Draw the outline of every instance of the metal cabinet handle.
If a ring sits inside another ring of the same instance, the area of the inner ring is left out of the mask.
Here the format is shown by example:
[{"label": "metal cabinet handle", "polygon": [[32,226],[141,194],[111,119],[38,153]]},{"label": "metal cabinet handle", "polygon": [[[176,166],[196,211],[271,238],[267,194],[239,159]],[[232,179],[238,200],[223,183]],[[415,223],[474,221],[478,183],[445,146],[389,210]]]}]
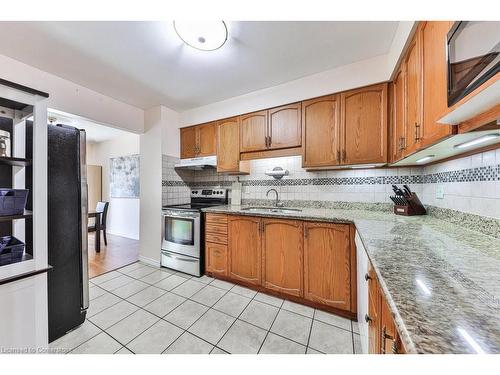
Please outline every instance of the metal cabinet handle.
[{"label": "metal cabinet handle", "polygon": [[338,150],[337,153],[337,158],[336,156],[337,162],[341,163],[339,162],[341,162],[341,157],[340,150]]},{"label": "metal cabinet handle", "polygon": [[308,228],[306,225],[304,228],[304,237],[307,238],[308,236]]},{"label": "metal cabinet handle", "polygon": [[367,314],[365,314],[365,322],[369,323],[373,321],[373,319]]},{"label": "metal cabinet handle", "polygon": [[381,334],[381,339],[382,345],[381,350],[382,354],[385,354],[386,352],[386,342],[385,344],[386,339],[393,341],[391,348],[392,353],[395,354],[397,353],[397,346],[396,341],[394,337],[388,334],[387,335],[386,327],[383,327]]},{"label": "metal cabinet handle", "polygon": [[345,148],[342,152],[342,161],[344,161],[345,163],[346,159],[346,151]]},{"label": "metal cabinet handle", "polygon": [[419,141],[420,139],[420,125],[416,122],[414,123],[415,129],[415,141]]},{"label": "metal cabinet handle", "polygon": [[372,280],[372,278],[367,272],[364,277],[366,281]]}]

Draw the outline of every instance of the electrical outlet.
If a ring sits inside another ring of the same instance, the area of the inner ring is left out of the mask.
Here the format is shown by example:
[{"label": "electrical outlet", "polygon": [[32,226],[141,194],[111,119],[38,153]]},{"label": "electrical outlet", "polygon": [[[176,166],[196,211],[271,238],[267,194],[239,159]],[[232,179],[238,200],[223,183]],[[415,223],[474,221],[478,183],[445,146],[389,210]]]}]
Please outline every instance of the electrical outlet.
[{"label": "electrical outlet", "polygon": [[444,186],[442,185],[438,185],[436,188],[436,199],[444,199]]}]

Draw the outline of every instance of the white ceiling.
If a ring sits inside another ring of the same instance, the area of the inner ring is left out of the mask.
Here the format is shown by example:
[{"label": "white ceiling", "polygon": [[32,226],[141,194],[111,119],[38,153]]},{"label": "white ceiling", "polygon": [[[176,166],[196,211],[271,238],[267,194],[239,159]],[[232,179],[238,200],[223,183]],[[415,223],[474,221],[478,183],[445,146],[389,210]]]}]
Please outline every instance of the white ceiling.
[{"label": "white ceiling", "polygon": [[182,111],[279,84],[347,64],[387,53],[395,34],[398,22],[270,22],[261,21],[257,22],[228,22],[229,36],[228,42],[219,50],[211,52],[201,52],[184,45],[174,32],[171,22],[0,22],[0,35],[4,36],[0,45],[0,53],[127,103],[144,109],[161,104],[178,111]]},{"label": "white ceiling", "polygon": [[87,143],[97,143],[107,141],[131,133],[110,127],[110,126],[99,124],[81,117],[50,109],[48,112],[48,117],[52,122],[54,124],[63,124],[68,125],[85,130]]}]

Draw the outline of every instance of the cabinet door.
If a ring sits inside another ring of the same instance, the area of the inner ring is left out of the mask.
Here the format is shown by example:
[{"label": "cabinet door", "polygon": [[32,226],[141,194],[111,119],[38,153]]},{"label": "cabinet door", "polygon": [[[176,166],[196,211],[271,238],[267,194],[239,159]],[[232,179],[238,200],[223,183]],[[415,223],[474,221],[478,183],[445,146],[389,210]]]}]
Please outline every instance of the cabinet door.
[{"label": "cabinet door", "polygon": [[342,164],[359,164],[382,163],[387,162],[387,83],[382,84],[349,91],[341,94],[341,100],[342,110],[341,114],[342,130]]},{"label": "cabinet door", "polygon": [[304,223],[304,297],[312,301],[322,303],[343,310],[349,311],[351,306],[351,292],[350,231],[349,225],[343,224],[313,223]]},{"label": "cabinet door", "polygon": [[278,149],[295,147],[299,147],[301,144],[301,102],[272,109],[268,111],[269,119],[269,134],[270,140],[268,146],[271,149]]},{"label": "cabinet door", "polygon": [[369,272],[369,297],[368,314],[366,318],[368,322],[369,344],[369,354],[380,354],[380,304],[381,300],[380,295],[380,289],[378,281],[375,273],[370,263]]},{"label": "cabinet door", "polygon": [[197,150],[197,134],[196,127],[190,127],[186,128],[180,128],[181,154],[181,159],[188,158],[192,158],[196,156]]},{"label": "cabinet door", "polygon": [[381,329],[380,334],[380,347],[381,345],[380,354],[398,354],[398,347],[399,337],[393,317],[390,309],[385,298],[381,295],[380,318]]},{"label": "cabinet door", "polygon": [[263,265],[262,270],[263,286],[270,289],[296,296],[302,296],[303,286],[303,226],[302,222],[293,220],[263,219],[262,260]]},{"label": "cabinet door", "polygon": [[417,34],[410,45],[404,61],[406,74],[405,89],[405,95],[406,131],[406,144],[405,155],[412,153],[418,148],[420,147],[421,119],[421,71],[420,48],[420,39]]},{"label": "cabinet door", "polygon": [[223,276],[227,276],[227,246],[225,245],[207,242],[205,247],[206,265],[206,271]]},{"label": "cabinet door", "polygon": [[198,149],[197,156],[210,156],[216,154],[216,123],[214,122],[209,123],[197,126],[198,136]]},{"label": "cabinet door", "polygon": [[302,102],[303,167],[319,167],[336,165],[340,163],[339,140],[340,108],[340,101],[338,95],[330,95]]},{"label": "cabinet door", "polygon": [[240,150],[241,152],[260,151],[267,149],[268,123],[268,111],[260,111],[240,116],[241,121]]},{"label": "cabinet door", "polygon": [[239,216],[230,216],[228,219],[228,241],[229,263],[229,277],[252,284],[260,285],[261,281],[261,220],[255,217]]},{"label": "cabinet door", "polygon": [[452,126],[439,124],[435,121],[448,109],[447,100],[447,72],[446,49],[446,40],[450,25],[450,21],[428,21],[421,24],[420,34],[421,38],[422,48],[423,80],[423,96],[422,146],[426,146],[434,143],[439,140],[452,134]]},{"label": "cabinet door", "polygon": [[238,172],[239,168],[240,150],[239,151],[240,128],[239,117],[228,118],[217,122],[217,172]]},{"label": "cabinet door", "polygon": [[393,83],[392,120],[393,131],[392,132],[392,143],[393,161],[396,161],[402,158],[404,152],[406,140],[406,132],[404,91],[405,73],[403,66],[396,74]]}]

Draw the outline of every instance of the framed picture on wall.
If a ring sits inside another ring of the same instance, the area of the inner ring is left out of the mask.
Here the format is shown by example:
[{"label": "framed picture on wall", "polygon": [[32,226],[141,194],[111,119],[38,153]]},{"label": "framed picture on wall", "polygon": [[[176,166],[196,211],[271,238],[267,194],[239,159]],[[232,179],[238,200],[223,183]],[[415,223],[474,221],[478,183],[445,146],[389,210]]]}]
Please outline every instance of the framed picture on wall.
[{"label": "framed picture on wall", "polygon": [[110,196],[113,198],[139,198],[140,191],[139,174],[139,155],[131,155],[129,156],[125,156],[110,158]]}]

